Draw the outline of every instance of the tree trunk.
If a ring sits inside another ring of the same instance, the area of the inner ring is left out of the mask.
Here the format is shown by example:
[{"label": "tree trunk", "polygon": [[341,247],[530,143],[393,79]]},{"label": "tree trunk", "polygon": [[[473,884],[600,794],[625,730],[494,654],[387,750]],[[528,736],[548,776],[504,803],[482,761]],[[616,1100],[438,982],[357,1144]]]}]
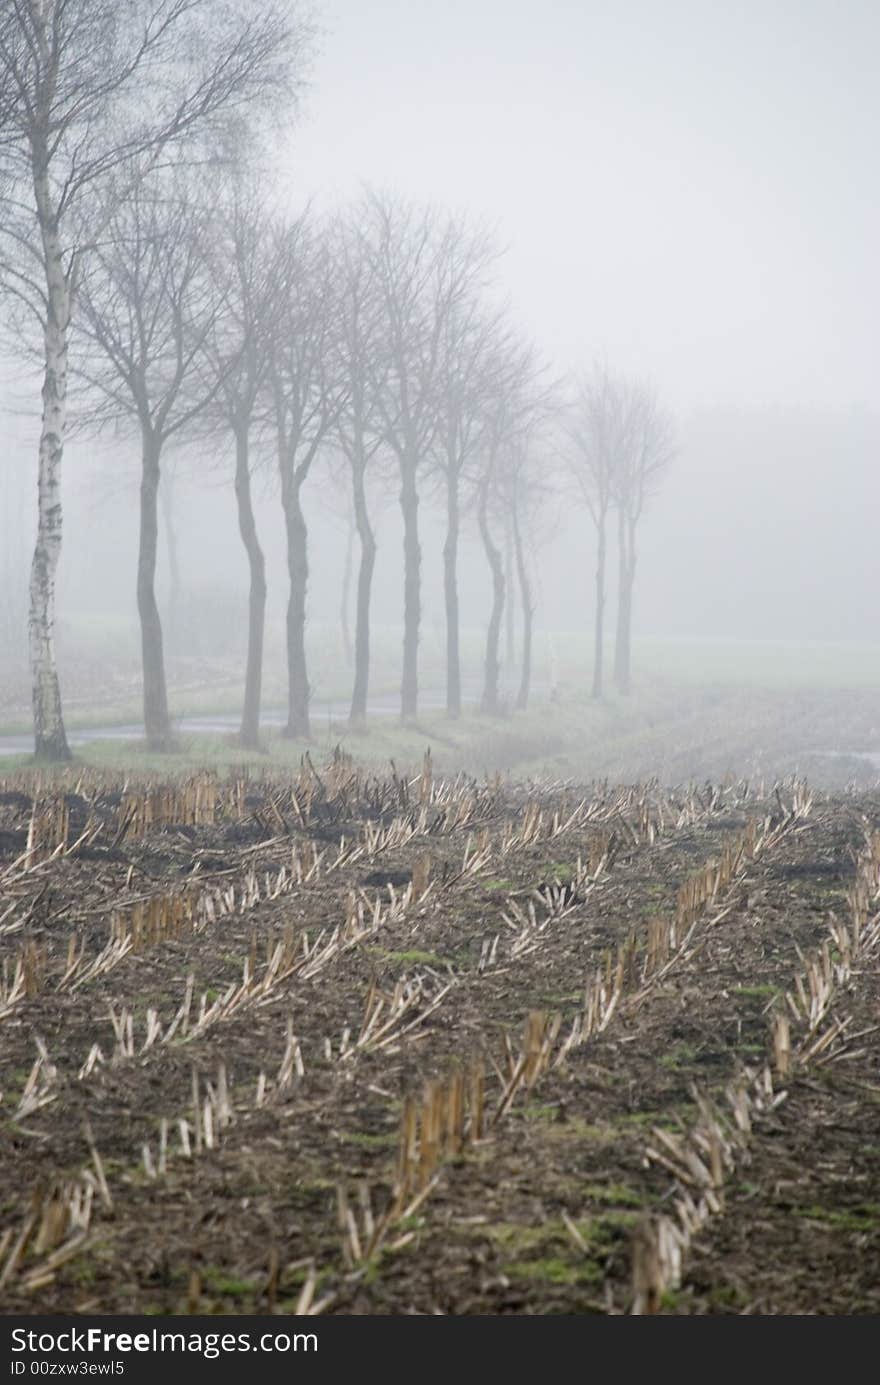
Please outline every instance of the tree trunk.
[{"label": "tree trunk", "polygon": [[521,597],[523,624],[523,639],[521,677],[516,704],[517,709],[523,710],[527,709],[530,690],[534,609],[532,604],[531,589],[517,514],[514,510],[512,522],[513,544]]},{"label": "tree trunk", "polygon": [[342,635],[344,658],[347,666],[351,667],[353,659],[349,614],[354,540],[356,530],[353,522],[349,519],[340,606],[340,622]]},{"label": "tree trunk", "polygon": [[37,189],[43,232],[48,298],[44,335],[44,361],[43,402],[38,464],[38,525],[30,577],[29,644],[36,757],[41,759],[66,761],[72,758],[65,732],[54,646],[55,580],[62,542],[61,471],[66,420],[68,334],[70,315],[70,294],[58,238],[46,221],[43,202],[47,200],[47,189]]},{"label": "tree trunk", "polygon": [[145,735],[150,749],[164,751],[171,749],[172,738],[168,708],[161,621],[155,594],[158,536],[158,495],[160,480],[160,442],[153,433],[145,431],[143,435],[142,473],[140,492],[140,527],[137,584],[137,601],[141,627]]},{"label": "tree trunk", "polygon": [[620,632],[620,653],[616,668],[616,685],[619,692],[627,695],[631,689],[631,623],[633,576],[632,569],[628,569],[624,587],[620,594],[619,628]]},{"label": "tree trunk", "polygon": [[499,710],[498,688],[500,635],[505,599],[505,580],[502,554],[493,542],[488,525],[488,487],[485,483],[481,488],[478,510],[479,528],[483,544],[492,574],[493,584],[493,599],[487,635],[483,692],[481,702],[482,714],[495,715]]},{"label": "tree trunk", "polygon": [[283,734],[289,738],[310,738],[309,699],[310,692],[307,673],[305,645],[306,602],[308,576],[307,528],[300,501],[300,487],[295,478],[283,487],[282,502],[285,514],[290,592],[287,615],[287,643],[289,694],[288,721]]},{"label": "tree trunk", "polygon": [[515,606],[513,597],[514,589],[513,578],[514,556],[513,550],[514,544],[511,518],[509,514],[505,516],[505,584],[508,595],[505,608],[505,645],[504,660],[506,669],[513,669],[515,662]]},{"label": "tree trunk", "polygon": [[404,721],[416,718],[418,708],[418,645],[421,609],[420,604],[420,574],[421,554],[418,530],[418,496],[416,484],[416,466],[411,458],[402,465],[400,501],[404,525],[404,632],[401,698],[401,716]]},{"label": "tree trunk", "polygon": [[614,677],[617,690],[623,694],[628,694],[631,686],[631,626],[632,598],[635,568],[635,541],[634,526],[625,523],[622,514],[619,525],[619,581],[617,627],[616,631]]},{"label": "tree trunk", "polygon": [[169,569],[169,588],[167,612],[167,640],[170,650],[175,651],[178,645],[180,600],[181,587],[179,557],[173,510],[173,497],[170,474],[165,473],[164,482],[160,488],[160,501],[162,509]]},{"label": "tree trunk", "polygon": [[371,588],[377,548],[367,512],[363,465],[355,467],[353,475],[353,491],[355,518],[361,551],[357,590],[355,641],[355,676],[349,720],[352,726],[363,725],[366,719],[370,657],[370,612]]},{"label": "tree trunk", "polygon": [[596,700],[602,698],[603,688],[605,585],[607,546],[607,515],[604,510],[599,513],[597,520],[597,537],[596,598],[594,644],[594,661],[591,697]]},{"label": "tree trunk", "polygon": [[455,719],[461,716],[461,701],[460,636],[459,603],[457,584],[457,561],[460,523],[459,514],[458,475],[451,468],[447,475],[447,532],[443,551],[444,569],[444,590],[446,621],[447,685],[446,709],[449,717]]},{"label": "tree trunk", "polygon": [[259,736],[266,596],[265,560],[257,535],[252,499],[247,428],[236,430],[236,458],[235,485],[239,530],[246,551],[249,568],[249,599],[247,656],[244,700],[239,740],[243,747],[255,750],[259,748]]}]

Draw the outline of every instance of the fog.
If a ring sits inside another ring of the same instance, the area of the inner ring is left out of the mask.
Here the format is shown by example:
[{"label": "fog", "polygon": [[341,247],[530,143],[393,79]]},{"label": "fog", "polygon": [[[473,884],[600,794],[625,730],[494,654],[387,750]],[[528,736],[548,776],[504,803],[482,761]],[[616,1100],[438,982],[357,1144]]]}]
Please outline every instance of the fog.
[{"label": "fog", "polygon": [[[265,180],[283,188],[291,213],[310,205],[319,216],[354,203],[366,185],[453,212],[493,232],[503,246],[497,289],[518,329],[533,339],[554,380],[576,379],[598,361],[651,385],[675,419],[677,447],[668,475],[639,520],[632,634],[637,641],[877,642],[876,593],[880,579],[876,524],[880,400],[876,373],[880,216],[874,143],[880,104],[875,68],[880,14],[871,3],[624,3],[386,0],[328,0],[319,12],[320,36],[294,135],[272,154]],[[56,583],[62,680],[81,652],[138,662],[139,641],[135,592],[140,452],[135,436],[73,433],[64,449],[64,544]],[[188,626],[169,630],[170,576],[167,526],[161,517],[157,583],[169,654],[244,658],[248,567],[236,528],[232,448],[217,440],[166,449],[162,484],[170,496]],[[10,725],[26,714],[27,571],[34,539],[38,383],[7,345],[0,473],[1,681]],[[550,488],[533,548],[536,697],[557,685],[559,653],[582,639],[585,663],[594,617],[595,532],[589,514],[559,477],[558,438],[544,444]],[[323,646],[337,640],[351,511],[344,473],[321,457],[302,494],[309,530],[308,639],[320,697]],[[367,482],[379,545],[371,614],[379,639],[372,674],[376,688],[397,685],[402,614],[402,526],[392,465]],[[423,689],[442,692],[444,503],[438,484],[426,484],[421,499]],[[287,582],[284,527],[270,447],[254,470],[257,527],[267,558],[269,666],[280,669]],[[465,677],[477,696],[492,589],[471,505],[466,506],[459,568]],[[617,594],[612,533],[608,620]],[[265,702],[280,700],[270,679]]]},{"label": "fog", "polygon": [[880,1313],[877,1087],[880,995],[880,375],[879,0],[0,0],[0,1287],[13,1330],[11,1374],[126,1372],[126,1384],[183,1353],[189,1378],[244,1350],[267,1382],[332,1340],[332,1318],[819,1315]]},{"label": "fog", "polygon": [[361,181],[399,188],[411,197],[453,205],[497,225],[509,249],[504,273],[517,311],[550,354],[566,369],[598,354],[651,376],[676,410],[715,405],[876,405],[878,281],[874,261],[880,218],[874,145],[880,102],[875,73],[880,16],[870,0],[783,0],[771,5],[638,0],[550,0],[539,7],[527,0],[376,0],[370,4],[330,2],[323,12],[327,28],[306,113],[288,161],[291,194],[330,202],[349,197]]},{"label": "fog", "polygon": [[[652,503],[643,525],[635,628],[641,637],[822,640],[877,640],[876,593],[880,584],[880,557],[875,536],[880,419],[865,408],[826,410],[780,406],[774,409],[708,409],[695,411],[683,422],[680,452],[662,491]],[[65,544],[59,579],[59,618],[62,630],[106,619],[131,623],[131,648],[137,647],[133,560],[137,542],[138,452],[129,442],[90,444],[75,440],[68,453]],[[169,467],[183,583],[245,602],[247,574],[236,526],[230,459],[206,457],[200,449],[196,455],[174,454]],[[587,632],[591,621],[594,544],[589,516],[571,507],[563,490],[551,505],[553,540],[542,547],[539,568],[539,624],[546,629]],[[349,522],[346,496],[318,476],[307,502],[311,545],[310,613],[321,625],[338,623]],[[4,472],[4,562],[26,576],[32,542],[31,486],[33,447],[22,438]],[[397,625],[401,619],[400,566],[401,530],[393,480],[375,490],[379,548],[373,603],[378,624]],[[259,527],[267,555],[271,610],[278,621],[284,612],[286,578],[283,529],[270,459],[257,478]],[[425,616],[429,629],[443,619],[441,582],[442,516],[437,504],[426,508],[424,528]],[[461,588],[469,597],[468,624],[483,628],[491,599],[473,521],[462,552]],[[159,586],[168,594],[167,547],[160,554]],[[23,581],[17,594],[23,636],[26,619]]]}]

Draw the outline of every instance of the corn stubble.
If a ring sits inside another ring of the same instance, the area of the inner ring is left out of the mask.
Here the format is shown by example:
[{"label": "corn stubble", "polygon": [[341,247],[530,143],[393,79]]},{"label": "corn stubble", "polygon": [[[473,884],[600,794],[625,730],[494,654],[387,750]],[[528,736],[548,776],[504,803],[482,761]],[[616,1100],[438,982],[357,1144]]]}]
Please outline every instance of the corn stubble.
[{"label": "corn stubble", "polygon": [[[275,1004],[297,981],[323,980],[335,960],[405,920],[417,921],[517,852],[576,834],[579,855],[564,884],[543,881],[506,897],[495,931],[483,941],[474,981],[553,946],[554,929],[596,898],[618,861],[751,796],[748,786],[667,794],[654,785],[618,790],[599,785],[592,796],[546,806],[547,787],[526,792],[515,817],[500,818],[501,783],[436,777],[429,753],[416,777],[363,775],[341,752],[319,772],[307,756],[293,782],[258,784],[243,773],[225,785],[206,774],[177,787],[125,785],[112,814],[98,812],[106,780],[79,778],[75,790],[88,801],[87,829],[72,841],[65,799],[47,794],[34,796],[26,851],[3,876],[10,889],[31,888],[58,861],[99,840],[123,845],[177,825],[197,827],[255,819],[266,835],[259,848],[284,842],[290,853],[279,870],[244,864],[231,880],[163,888],[111,911],[107,944],[93,955],[74,933],[59,965],[30,937],[2,967],[0,1021],[48,989],[72,995],[132,959],[205,932],[385,854],[406,849],[412,869],[409,884],[373,894],[355,886],[345,891],[338,919],[315,931],[288,925],[250,944],[237,981],[200,989],[189,972],[173,1014],[148,1005],[142,1020],[125,1004],[106,1003],[107,1038],[92,1044],[76,1074],[85,1082],[104,1066],[131,1063],[170,1046],[194,1045],[224,1023]],[[435,1063],[449,1070],[403,1098],[394,1164],[380,1191],[363,1180],[337,1182],[335,1217],[344,1271],[355,1278],[379,1257],[410,1245],[417,1234],[411,1223],[443,1179],[454,1185],[456,1165],[495,1138],[519,1102],[622,1015],[633,1020],[672,970],[695,960],[709,930],[722,923],[751,864],[777,846],[811,811],[812,799],[797,783],[780,815],[757,819],[681,885],[671,914],[649,918],[590,967],[574,1021],[541,1009],[527,1012],[517,1039],[506,1033],[499,1049]],[[665,1292],[680,1283],[691,1242],[724,1207],[725,1184],[766,1114],[786,1100],[782,1084],[811,1063],[835,1060],[852,1040],[845,1017],[832,1014],[841,989],[880,944],[880,920],[870,917],[880,882],[880,835],[866,838],[846,924],[832,919],[827,941],[806,959],[771,1018],[767,1063],[732,1083],[721,1106],[694,1090],[699,1118],[689,1131],[654,1130],[644,1156],[674,1180],[669,1209],[643,1219],[633,1241],[633,1312],[659,1312]],[[286,1108],[314,1059],[289,1017],[278,1024],[279,1051],[252,1082],[236,1087],[222,1059],[207,1078],[194,1058],[191,1096],[164,1116],[137,1156],[151,1184],[211,1156],[251,1109]],[[111,1191],[91,1131],[84,1132],[91,1164],[77,1178],[37,1189],[21,1221],[0,1237],[0,1281],[32,1292],[53,1282],[59,1269],[88,1245],[96,1211],[113,1209]],[[458,984],[425,968],[367,988],[361,1014],[319,1053],[346,1081],[366,1055],[394,1054],[417,1039],[427,1047],[431,1021]],[[59,1075],[41,1038],[13,1119],[24,1121],[55,1102]],[[334,1297],[317,1298],[318,1268],[308,1259],[296,1312],[324,1312]],[[277,1252],[271,1252],[264,1294],[274,1312],[281,1274]],[[455,854],[440,874],[431,841],[452,836]],[[196,1270],[187,1289],[190,1312],[203,1305],[204,1287]],[[0,926],[26,918],[14,899]],[[346,823],[348,834],[324,844],[332,823]],[[322,845],[299,834],[321,826]],[[353,833],[347,823],[364,813]]]},{"label": "corn stubble", "polygon": [[[661,1310],[664,1294],[681,1286],[685,1259],[692,1242],[711,1218],[724,1212],[724,1181],[748,1155],[748,1146],[768,1115],[786,1102],[787,1090],[774,1088],[774,1081],[792,1081],[813,1067],[837,1061],[854,1052],[850,1015],[832,1013],[860,968],[880,955],[880,834],[866,827],[864,845],[856,860],[855,878],[848,892],[849,922],[830,916],[829,937],[807,957],[799,953],[802,964],[783,1000],[772,1012],[766,1061],[758,1071],[745,1070],[739,1080],[727,1088],[728,1114],[720,1113],[695,1088],[693,1094],[701,1115],[696,1125],[679,1137],[655,1127],[645,1160],[663,1166],[673,1177],[673,1213],[645,1217],[637,1229],[632,1246],[632,1313],[655,1313]],[[763,834],[764,850],[782,838],[773,831]]]}]

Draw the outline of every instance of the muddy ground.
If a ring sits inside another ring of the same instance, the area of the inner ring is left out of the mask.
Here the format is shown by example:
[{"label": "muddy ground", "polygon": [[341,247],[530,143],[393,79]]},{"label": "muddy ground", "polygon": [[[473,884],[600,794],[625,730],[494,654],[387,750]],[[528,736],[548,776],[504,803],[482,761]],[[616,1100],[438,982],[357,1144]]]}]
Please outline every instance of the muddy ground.
[{"label": "muddy ground", "polygon": [[[716,1207],[684,1250],[680,1275],[659,1287],[656,1308],[669,1313],[863,1313],[880,1311],[879,955],[866,947],[846,973],[834,971],[830,1005],[812,1030],[784,998],[807,961],[827,944],[832,920],[849,920],[861,852],[880,822],[880,794],[811,795],[801,784],[626,788],[364,776],[343,760],[290,778],[221,785],[153,810],[153,826],[131,817],[140,787],[91,776],[39,786],[24,776],[0,784],[0,950],[5,966],[0,1008],[0,1291],[6,1313],[290,1313],[317,1303],[325,1313],[392,1314],[628,1313],[633,1307],[636,1240],[674,1208],[681,1182],[647,1153],[661,1132],[685,1139],[705,1098],[730,1126],[730,1088],[772,1070],[778,1104],[756,1117],[715,1188]],[[460,1074],[467,1092],[482,1071],[482,1116],[471,1096],[432,1156],[424,1121],[406,1135],[406,1115]],[[608,984],[627,941],[618,997],[601,1030],[561,1050],[585,1015],[585,995],[599,970]],[[838,1025],[822,1054],[778,1073],[770,1020],[787,1011],[793,1047]],[[688,904],[688,885],[725,860],[730,874]],[[548,1038],[547,1061],[525,1062],[531,1028]],[[862,915],[875,918],[880,900],[863,870]],[[91,1198],[86,1226],[69,1217],[76,1196]]]}]

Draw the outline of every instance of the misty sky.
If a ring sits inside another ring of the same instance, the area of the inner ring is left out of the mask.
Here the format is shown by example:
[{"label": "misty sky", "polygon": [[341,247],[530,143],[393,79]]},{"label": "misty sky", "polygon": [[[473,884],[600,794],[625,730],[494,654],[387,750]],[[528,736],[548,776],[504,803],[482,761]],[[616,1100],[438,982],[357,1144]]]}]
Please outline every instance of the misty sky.
[{"label": "misty sky", "polygon": [[[492,224],[508,248],[502,274],[513,312],[560,373],[605,356],[613,368],[647,375],[679,416],[681,448],[662,495],[653,502],[640,530],[636,634],[778,638],[876,638],[878,452],[880,448],[878,361],[880,206],[876,146],[880,100],[880,0],[487,0],[317,0],[323,32],[306,104],[284,161],[293,209],[312,199],[319,209],[350,200],[366,182],[461,211]],[[133,636],[138,443],[101,447],[73,434],[64,466],[65,538],[58,589],[61,622],[77,611],[123,613]],[[34,516],[35,429],[40,387],[17,372],[0,397],[0,574],[22,611]],[[220,459],[209,483],[197,463],[174,494],[188,577],[244,600],[246,569],[235,526],[231,488]],[[592,618],[592,534],[587,516],[559,500],[559,530],[537,559],[539,620],[543,627],[586,631]],[[332,622],[338,606],[346,531],[310,482],[311,563],[310,618]],[[395,498],[386,495],[374,595],[376,621],[400,622],[400,551]],[[260,526],[270,568],[270,607],[280,613],[287,587],[278,501],[268,487],[260,502]],[[441,521],[426,507],[423,522],[426,623],[441,621]],[[489,600],[485,563],[470,533],[461,557],[466,622],[483,627]]]},{"label": "misty sky", "polygon": [[504,272],[515,311],[559,364],[567,367],[602,353],[619,366],[648,374],[678,410],[711,403],[876,404],[880,210],[876,148],[879,104],[880,3],[866,0],[478,0],[325,0],[317,8],[325,28],[310,93],[291,156],[291,185],[297,197],[313,196],[320,205],[346,199],[365,181],[472,212],[496,225],[509,250]]}]

